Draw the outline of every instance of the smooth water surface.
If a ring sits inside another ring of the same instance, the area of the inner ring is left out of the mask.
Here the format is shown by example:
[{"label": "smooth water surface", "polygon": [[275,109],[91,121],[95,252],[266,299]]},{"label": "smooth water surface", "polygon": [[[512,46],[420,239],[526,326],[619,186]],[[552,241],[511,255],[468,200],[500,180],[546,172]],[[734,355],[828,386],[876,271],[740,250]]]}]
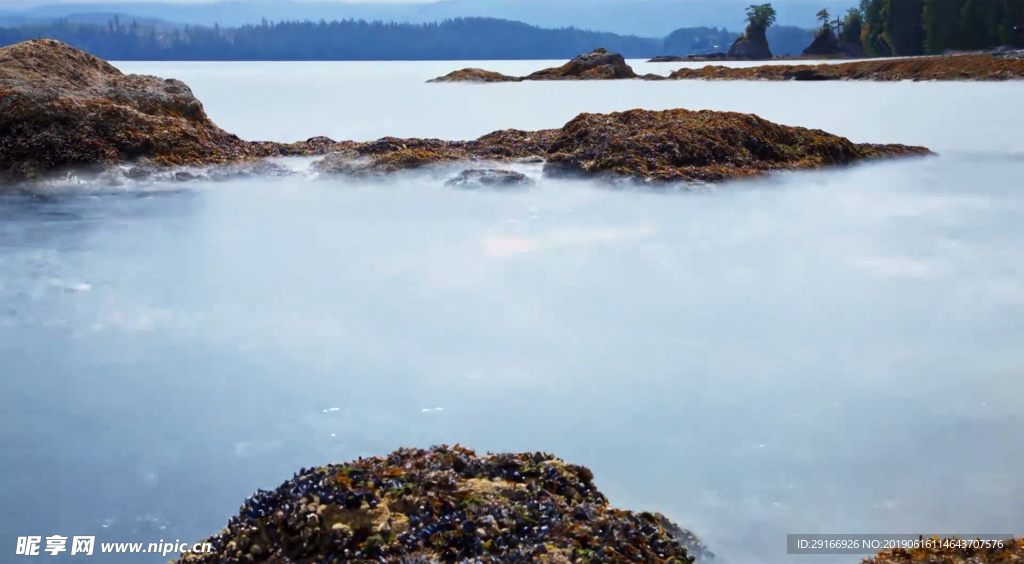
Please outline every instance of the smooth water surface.
[{"label": "smooth water surface", "polygon": [[928,145],[941,155],[728,184],[707,191],[623,190],[588,183],[542,179],[536,165],[522,168],[539,182],[530,190],[509,193],[457,191],[430,175],[403,175],[385,183],[363,184],[311,177],[77,188],[44,195],[0,195],[0,562],[13,558],[16,535],[97,535],[97,542],[198,540],[219,530],[249,493],[280,484],[300,467],[388,453],[396,447],[459,443],[484,451],[544,450],[593,468],[598,484],[620,508],[659,510],[701,535],[723,563],[859,562],[860,556],[786,557],[786,533],[1024,533],[1024,173],[1024,83],[871,83],[619,82],[428,85],[422,81],[467,65],[520,74],[549,65],[531,61],[464,63],[130,63],[121,68],[186,80],[217,124],[246,138],[289,141],[318,135],[365,140],[388,135],[469,139],[496,129],[557,127],[580,112],[680,107],[752,112],[781,123],[826,129],[854,140]]}]

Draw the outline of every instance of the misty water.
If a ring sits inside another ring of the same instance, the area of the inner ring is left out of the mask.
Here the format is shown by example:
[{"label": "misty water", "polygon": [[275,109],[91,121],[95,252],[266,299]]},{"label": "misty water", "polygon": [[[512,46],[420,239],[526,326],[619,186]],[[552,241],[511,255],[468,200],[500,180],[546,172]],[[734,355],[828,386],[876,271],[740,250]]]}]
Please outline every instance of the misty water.
[{"label": "misty water", "polygon": [[[538,165],[520,165],[537,186],[517,192],[461,191],[443,186],[444,173],[403,175],[379,184],[317,179],[313,174],[222,182],[74,185],[0,197],[0,562],[12,557],[16,535],[97,535],[97,542],[199,540],[219,530],[256,488],[274,488],[301,467],[385,454],[398,447],[461,443],[481,451],[547,451],[591,469],[614,506],[661,511],[702,537],[723,563],[858,563],[860,556],[786,556],[786,533],[1024,533],[1024,116],[1024,83],[911,83],[577,82],[476,85],[423,84],[426,79],[471,65],[522,75],[547,62],[464,63],[123,63],[122,70],[184,79],[219,125],[245,138],[293,141],[319,135],[363,141],[388,135],[469,139],[499,128],[556,128],[582,111],[681,108],[747,111],[784,124],[819,128],[860,141],[929,145],[940,156],[772,177],[700,190],[614,188],[588,182],[542,179]],[[667,73],[681,64],[636,64],[637,71]],[[293,159],[287,165],[303,171],[309,160]]]}]

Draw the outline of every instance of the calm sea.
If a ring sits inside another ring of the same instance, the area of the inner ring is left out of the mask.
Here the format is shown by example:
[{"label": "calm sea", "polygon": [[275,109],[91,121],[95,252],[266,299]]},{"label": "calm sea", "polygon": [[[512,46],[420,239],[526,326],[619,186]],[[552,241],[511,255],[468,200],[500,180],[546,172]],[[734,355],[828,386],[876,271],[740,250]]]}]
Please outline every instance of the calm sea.
[{"label": "calm sea", "polygon": [[[818,128],[864,142],[924,144],[940,156],[819,172],[787,174],[695,192],[618,190],[584,182],[540,179],[537,166],[520,167],[539,184],[516,193],[458,191],[443,186],[444,175],[404,175],[374,185],[298,176],[230,181],[53,188],[38,196],[0,195],[0,562],[13,561],[17,535],[97,535],[97,542],[196,541],[218,531],[250,492],[278,485],[300,467],[385,454],[398,447],[459,443],[484,451],[548,451],[593,469],[599,486],[619,508],[659,510],[698,534],[728,564],[856,562],[860,556],[786,557],[786,533],[1024,533],[1024,118],[1024,83],[555,82],[484,85],[424,85],[424,80],[470,65],[521,75],[547,62],[462,63],[123,63],[121,69],[183,79],[219,125],[245,138],[293,141],[319,135],[364,141],[388,135],[467,139],[501,128],[556,128],[582,111],[679,108],[747,111],[784,124]],[[666,73],[681,65],[637,63],[637,71]],[[159,554],[124,561],[167,562]]]}]

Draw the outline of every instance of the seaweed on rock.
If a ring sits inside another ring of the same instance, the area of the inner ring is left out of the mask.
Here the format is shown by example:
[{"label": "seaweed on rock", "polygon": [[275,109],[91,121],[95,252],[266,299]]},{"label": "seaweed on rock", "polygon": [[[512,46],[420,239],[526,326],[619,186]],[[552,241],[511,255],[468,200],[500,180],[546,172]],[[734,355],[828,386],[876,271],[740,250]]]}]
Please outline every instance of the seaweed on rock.
[{"label": "seaweed on rock", "polygon": [[180,564],[229,564],[251,562],[311,564],[318,563],[380,562],[410,564],[454,563],[507,564],[534,562],[553,564],[597,562],[618,563],[685,563],[714,558],[694,535],[673,525],[664,515],[614,510],[593,483],[593,474],[585,467],[570,464],[545,453],[479,455],[459,445],[417,449],[400,449],[385,457],[365,458],[343,464],[304,469],[273,491],[260,491],[248,498],[224,530],[209,539],[214,552],[184,554]]}]

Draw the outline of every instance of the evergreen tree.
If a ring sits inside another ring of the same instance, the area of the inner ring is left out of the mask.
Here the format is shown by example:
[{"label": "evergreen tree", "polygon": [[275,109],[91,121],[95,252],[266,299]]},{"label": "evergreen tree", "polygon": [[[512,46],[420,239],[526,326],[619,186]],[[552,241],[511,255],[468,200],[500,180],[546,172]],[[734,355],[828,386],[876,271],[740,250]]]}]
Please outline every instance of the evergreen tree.
[{"label": "evergreen tree", "polygon": [[850,8],[843,20],[843,27],[839,37],[843,42],[856,44],[860,44],[863,22],[862,12],[857,8]]},{"label": "evergreen tree", "polygon": [[923,0],[889,0],[883,23],[883,31],[886,41],[891,47],[894,55],[919,55],[923,53],[924,45],[924,33],[922,20],[923,12]]}]

